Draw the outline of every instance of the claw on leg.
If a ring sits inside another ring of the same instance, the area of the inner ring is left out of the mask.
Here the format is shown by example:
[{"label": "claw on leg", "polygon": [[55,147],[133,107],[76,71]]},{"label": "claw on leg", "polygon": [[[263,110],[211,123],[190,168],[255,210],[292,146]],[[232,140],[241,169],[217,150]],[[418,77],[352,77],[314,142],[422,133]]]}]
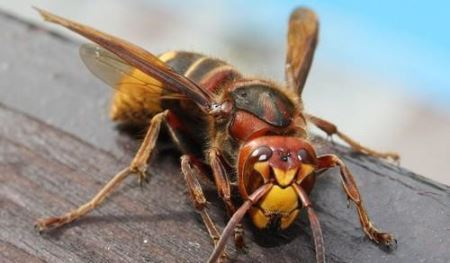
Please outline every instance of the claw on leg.
[{"label": "claw on leg", "polygon": [[55,228],[72,222],[82,217],[100,205],[105,200],[108,195],[118,187],[123,180],[131,174],[137,174],[140,185],[147,179],[146,170],[148,161],[155,146],[157,138],[158,137],[161,125],[169,111],[165,111],[155,115],[152,119],[143,142],[142,143],[130,166],[124,169],[118,173],[89,201],[77,208],[61,216],[42,219],[38,220],[35,226],[36,229],[41,232],[51,228]]},{"label": "claw on leg", "polygon": [[[209,215],[207,208],[207,202],[205,197],[201,186],[198,180],[198,176],[201,170],[194,166],[195,163],[191,161],[191,157],[188,155],[183,155],[181,158],[181,167],[188,190],[192,201],[194,206],[199,214],[200,214],[209,234],[214,244],[214,247],[217,247],[220,237],[220,233],[217,228],[215,224]],[[218,262],[225,262],[227,257],[225,251],[222,251],[222,254],[218,257]]]},{"label": "claw on leg", "polygon": [[110,193],[118,187],[123,180],[131,174],[131,172],[128,167],[120,172],[101,189],[91,200],[77,208],[61,216],[57,217],[51,217],[38,220],[35,225],[36,230],[40,232],[50,229],[59,227],[66,224],[70,223],[78,219],[91,211],[100,205]]},{"label": "claw on leg", "polygon": [[366,235],[372,240],[377,243],[392,247],[393,244],[396,244],[396,241],[392,234],[381,231],[376,228],[371,221],[364,206],[358,189],[354,179],[352,175],[347,167],[337,156],[333,155],[324,155],[318,158],[318,169],[326,169],[338,166],[340,169],[340,173],[344,190],[347,195],[348,199],[352,201],[356,206],[361,226]]},{"label": "claw on leg", "polygon": [[142,171],[137,171],[139,172],[133,172],[138,178],[138,183],[141,188],[143,187],[144,183],[149,183],[149,176],[146,172]]},{"label": "claw on leg", "polygon": [[148,182],[147,174],[146,172],[150,158],[154,148],[155,148],[157,139],[160,132],[161,127],[166,118],[170,111],[166,111],[156,114],[151,120],[150,125],[138,151],[132,161],[130,165],[130,170],[138,176],[138,181],[141,186],[144,182]]},{"label": "claw on leg", "polygon": [[[376,228],[368,218],[367,218],[363,221],[367,222],[365,227],[363,227],[363,229],[366,234],[369,238],[371,240],[379,244],[386,246],[386,247],[395,248],[397,241],[392,234],[384,232],[381,231]],[[366,217],[368,216],[366,215],[362,215]]]}]

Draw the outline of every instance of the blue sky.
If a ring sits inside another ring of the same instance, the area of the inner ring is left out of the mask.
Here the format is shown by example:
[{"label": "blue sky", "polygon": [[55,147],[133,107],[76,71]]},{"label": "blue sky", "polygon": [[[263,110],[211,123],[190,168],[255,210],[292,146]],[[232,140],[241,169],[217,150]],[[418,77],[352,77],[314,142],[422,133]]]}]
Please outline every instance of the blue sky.
[{"label": "blue sky", "polygon": [[[432,103],[436,103],[450,111],[450,14],[450,1],[389,1],[385,0],[373,1],[351,1],[336,0],[332,1],[290,1],[266,2],[260,1],[259,7],[269,13],[274,20],[273,25],[275,30],[281,30],[285,25],[286,17],[293,8],[300,4],[310,6],[319,14],[321,23],[321,48],[324,56],[338,61],[342,60],[351,65],[359,67],[361,63],[369,70],[395,80],[399,80],[406,84],[406,91],[418,97],[423,97]],[[258,6],[256,1],[246,1],[250,5]]]},{"label": "blue sky", "polygon": [[[321,26],[320,41],[320,58],[331,60],[336,64],[342,63],[345,67],[353,67],[362,68],[385,78],[402,83],[403,91],[436,106],[443,108],[450,112],[450,14],[450,1],[409,1],[405,0],[391,1],[384,0],[374,1],[346,1],[342,0],[326,1],[288,1],[228,0],[225,13],[234,15],[236,27],[244,24],[258,30],[263,30],[277,38],[285,34],[287,17],[294,8],[301,5],[305,5],[312,8],[319,14]],[[189,1],[189,5],[202,5],[203,1]]]}]

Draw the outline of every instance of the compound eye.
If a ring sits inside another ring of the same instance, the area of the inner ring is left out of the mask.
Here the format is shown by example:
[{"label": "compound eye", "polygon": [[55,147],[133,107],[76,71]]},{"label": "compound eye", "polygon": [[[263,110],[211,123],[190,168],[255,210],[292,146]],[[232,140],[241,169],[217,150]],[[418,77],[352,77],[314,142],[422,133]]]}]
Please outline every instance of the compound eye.
[{"label": "compound eye", "polygon": [[253,151],[252,155],[252,159],[256,159],[257,161],[261,162],[269,160],[272,155],[273,152],[272,151],[269,147],[265,146],[260,146]]},{"label": "compound eye", "polygon": [[309,164],[313,164],[313,160],[311,156],[305,149],[302,149],[298,151],[297,157],[302,163]]}]

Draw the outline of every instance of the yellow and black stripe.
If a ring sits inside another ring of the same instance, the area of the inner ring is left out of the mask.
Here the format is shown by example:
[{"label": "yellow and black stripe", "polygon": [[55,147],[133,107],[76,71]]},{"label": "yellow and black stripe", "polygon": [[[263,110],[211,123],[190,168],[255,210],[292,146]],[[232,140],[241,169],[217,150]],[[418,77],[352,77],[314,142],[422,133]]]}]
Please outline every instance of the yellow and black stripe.
[{"label": "yellow and black stripe", "polygon": [[160,55],[160,59],[178,73],[190,79],[203,88],[213,91],[216,91],[228,81],[237,79],[241,77],[240,73],[235,70],[231,65],[219,59],[209,57],[198,53],[183,51],[170,51]]},{"label": "yellow and black stripe", "polygon": [[[101,68],[102,64],[87,63],[94,67],[94,71],[113,86],[117,91],[114,95],[110,113],[113,120],[119,121],[138,122],[145,122],[156,113],[160,112],[164,109],[170,109],[179,115],[184,118],[199,117],[200,112],[196,108],[195,104],[188,100],[180,94],[175,94],[167,88],[159,81],[137,69],[124,64],[112,64],[113,67],[117,71],[111,71],[110,68]],[[229,81],[241,78],[241,76],[232,66],[221,60],[205,56],[194,52],[178,51],[169,51],[160,55],[159,59],[179,74],[183,75],[193,81],[203,89],[218,93]],[[111,64],[114,60],[109,59],[105,61]],[[125,74],[116,74],[120,72]]]}]

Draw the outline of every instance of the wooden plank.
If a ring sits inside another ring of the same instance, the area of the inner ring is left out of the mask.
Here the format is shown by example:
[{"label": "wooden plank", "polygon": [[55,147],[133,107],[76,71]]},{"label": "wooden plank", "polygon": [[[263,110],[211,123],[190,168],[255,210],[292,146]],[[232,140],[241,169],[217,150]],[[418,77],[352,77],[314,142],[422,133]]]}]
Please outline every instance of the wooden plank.
[{"label": "wooden plank", "polygon": [[[51,262],[204,262],[212,250],[212,245],[199,217],[194,211],[186,195],[184,183],[179,174],[176,152],[161,149],[150,169],[153,175],[150,184],[140,191],[135,180],[130,180],[102,207],[79,222],[44,235],[38,235],[33,228],[34,221],[39,217],[59,214],[87,200],[117,171],[127,165],[136,147],[136,142],[114,130],[106,117],[107,90],[91,77],[79,62],[76,52],[78,44],[3,14],[0,18],[1,41],[8,47],[0,50],[2,79],[0,102],[9,106],[0,105],[0,262],[44,261]],[[399,241],[398,250],[388,252],[370,242],[361,232],[354,207],[347,209],[345,196],[342,191],[337,170],[330,170],[320,175],[311,197],[318,212],[323,229],[328,262],[450,262],[450,188],[390,164],[350,152],[346,149],[318,140],[317,145],[321,152],[338,152],[348,164],[355,176],[373,221],[381,228],[395,233]],[[304,214],[294,227],[278,235],[259,233],[246,220],[247,253],[236,252],[230,242],[228,250],[232,259],[238,262],[315,262],[307,219]],[[213,188],[209,186],[207,192],[213,217],[222,228],[225,223],[224,209]]]},{"label": "wooden plank", "polygon": [[106,150],[121,154],[120,150],[111,142],[115,140],[117,132],[113,130],[113,125],[109,120],[107,112],[111,90],[99,80],[94,77],[83,65],[78,53],[79,43],[8,15],[0,11],[0,37],[1,41],[0,58],[0,76],[4,81],[0,81],[0,102],[32,115],[65,131],[76,134],[84,140]]}]

